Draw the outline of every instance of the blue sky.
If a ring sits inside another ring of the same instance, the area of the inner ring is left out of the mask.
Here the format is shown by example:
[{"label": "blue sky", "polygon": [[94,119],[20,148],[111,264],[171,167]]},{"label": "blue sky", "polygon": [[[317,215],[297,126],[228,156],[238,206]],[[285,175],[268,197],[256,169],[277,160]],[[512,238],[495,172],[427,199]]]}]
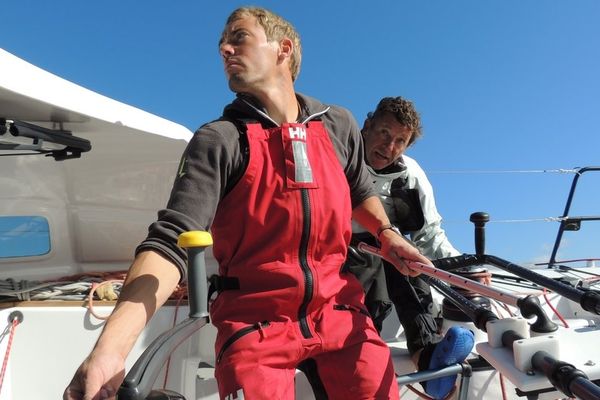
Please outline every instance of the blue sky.
[{"label": "blue sky", "polygon": [[[473,230],[468,218],[473,211],[487,211],[493,218],[487,229],[487,252],[516,262],[547,261],[559,224],[541,219],[561,216],[573,174],[549,172],[511,172],[554,170],[600,164],[600,119],[600,2],[590,0],[571,1],[398,1],[342,2],[305,0],[300,2],[258,1],[251,3],[272,9],[293,22],[303,40],[303,63],[296,90],[350,109],[360,123],[381,97],[401,95],[414,101],[423,118],[425,136],[407,152],[421,163],[434,185],[439,210],[444,217],[446,230],[454,245],[464,252],[473,252]],[[234,95],[228,91],[217,51],[217,41],[229,11],[247,2],[155,1],[107,0],[103,2],[4,0],[0,47],[53,73],[105,95],[177,122],[192,130],[217,116]],[[565,237],[564,258],[599,257],[600,222]],[[600,215],[600,173],[587,173],[581,179],[572,215]]]}]

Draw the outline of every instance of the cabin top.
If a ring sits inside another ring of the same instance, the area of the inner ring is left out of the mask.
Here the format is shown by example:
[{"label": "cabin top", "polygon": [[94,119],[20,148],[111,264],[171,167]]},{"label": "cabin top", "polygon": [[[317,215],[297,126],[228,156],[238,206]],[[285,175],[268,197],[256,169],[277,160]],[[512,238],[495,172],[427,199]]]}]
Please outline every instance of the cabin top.
[{"label": "cabin top", "polygon": [[[147,227],[156,217],[156,210],[165,207],[181,154],[192,135],[191,131],[181,125],[91,91],[41,69],[5,51],[0,49],[0,168],[3,172],[0,178],[0,279],[48,279],[85,271],[125,269],[131,261],[135,247],[144,238]],[[58,161],[49,150],[64,150],[65,141],[79,148],[80,155]],[[53,142],[53,135],[60,139]]]}]

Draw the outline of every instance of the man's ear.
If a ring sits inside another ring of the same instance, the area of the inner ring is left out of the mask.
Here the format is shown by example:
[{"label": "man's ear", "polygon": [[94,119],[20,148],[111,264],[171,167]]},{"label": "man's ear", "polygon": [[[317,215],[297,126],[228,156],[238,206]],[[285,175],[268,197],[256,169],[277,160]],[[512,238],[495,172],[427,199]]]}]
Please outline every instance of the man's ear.
[{"label": "man's ear", "polygon": [[289,59],[293,53],[294,49],[293,41],[288,38],[284,38],[280,41],[279,48],[279,57],[280,61],[283,61],[283,59],[287,58]]}]

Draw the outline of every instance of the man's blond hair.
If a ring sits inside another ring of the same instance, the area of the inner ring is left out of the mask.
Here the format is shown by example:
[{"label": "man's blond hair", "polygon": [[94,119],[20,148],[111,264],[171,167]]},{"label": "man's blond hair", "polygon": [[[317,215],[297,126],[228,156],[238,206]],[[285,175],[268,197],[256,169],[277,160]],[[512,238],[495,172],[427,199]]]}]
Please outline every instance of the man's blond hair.
[{"label": "man's blond hair", "polygon": [[[291,23],[274,13],[266,9],[259,7],[240,7],[232,12],[229,16],[226,22],[226,28],[235,21],[248,16],[252,16],[256,18],[257,22],[261,25],[265,32],[267,40],[278,42],[286,37],[292,41],[294,49],[289,63],[292,80],[295,81],[300,71],[301,57],[301,44],[299,35]],[[222,43],[226,33],[224,31],[219,43]]]}]

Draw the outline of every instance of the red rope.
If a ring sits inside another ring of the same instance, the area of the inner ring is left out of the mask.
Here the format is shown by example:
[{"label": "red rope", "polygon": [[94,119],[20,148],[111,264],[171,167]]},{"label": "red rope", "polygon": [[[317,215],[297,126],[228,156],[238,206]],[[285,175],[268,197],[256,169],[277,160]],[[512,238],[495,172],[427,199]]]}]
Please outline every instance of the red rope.
[{"label": "red rope", "polygon": [[500,372],[499,374],[500,385],[501,387],[502,399],[505,400],[507,399],[507,394],[504,379],[503,375]]},{"label": "red rope", "polygon": [[563,324],[565,328],[569,328],[569,326],[567,322],[554,306],[552,304],[549,299],[547,295],[547,289],[543,287],[543,296],[547,304]]},{"label": "red rope", "polygon": [[[427,400],[436,400],[425,393],[417,389],[413,386],[414,385],[409,384],[404,385],[411,391],[421,398]],[[447,400],[451,398],[454,394],[457,388],[457,385],[455,384],[448,394],[441,400]]]},{"label": "red rope", "polygon": [[431,397],[417,389],[410,384],[408,384],[404,386],[408,387],[407,388],[421,398],[427,400],[436,400]]},{"label": "red rope", "polygon": [[16,327],[19,323],[19,319],[18,318],[14,318],[11,325],[10,335],[8,340],[7,347],[5,355],[0,373],[0,393],[1,391],[8,361],[12,345],[12,343]]},{"label": "red rope", "polygon": [[[180,291],[180,295],[177,301],[176,306],[174,313],[172,325],[173,327],[176,325],[178,314],[179,308],[182,300],[183,300],[185,293],[181,292]],[[166,365],[166,369],[163,384],[163,389],[166,389],[169,373],[171,359],[171,355],[169,355]]]}]

